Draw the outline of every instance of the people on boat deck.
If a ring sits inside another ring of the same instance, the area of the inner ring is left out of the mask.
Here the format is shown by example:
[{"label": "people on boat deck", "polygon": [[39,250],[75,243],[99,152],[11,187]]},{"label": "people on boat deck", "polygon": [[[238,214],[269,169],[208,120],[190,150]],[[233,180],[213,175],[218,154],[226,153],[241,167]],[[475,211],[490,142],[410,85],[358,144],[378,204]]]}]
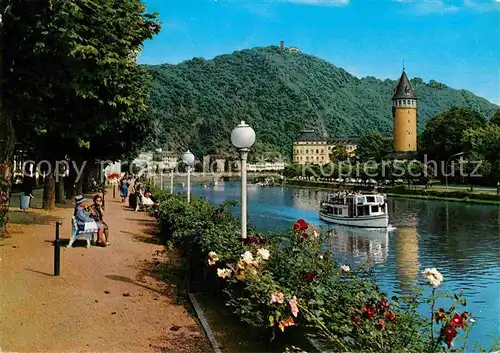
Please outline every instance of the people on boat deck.
[{"label": "people on boat deck", "polygon": [[104,214],[103,201],[102,197],[98,194],[96,194],[93,198],[93,203],[91,206],[92,210],[94,211],[94,215],[90,215],[95,221],[98,225],[102,223],[105,246],[109,246],[110,244],[110,238],[109,229],[107,224],[103,219]]},{"label": "people on boat deck", "polygon": [[97,216],[95,211],[93,211],[91,205],[87,205],[87,200],[81,195],[75,196],[75,206],[74,215],[79,232],[80,231],[88,230],[85,226],[89,226],[96,230],[97,227],[98,239],[96,245],[105,247],[104,234],[104,228],[102,222],[96,222],[95,219]]}]

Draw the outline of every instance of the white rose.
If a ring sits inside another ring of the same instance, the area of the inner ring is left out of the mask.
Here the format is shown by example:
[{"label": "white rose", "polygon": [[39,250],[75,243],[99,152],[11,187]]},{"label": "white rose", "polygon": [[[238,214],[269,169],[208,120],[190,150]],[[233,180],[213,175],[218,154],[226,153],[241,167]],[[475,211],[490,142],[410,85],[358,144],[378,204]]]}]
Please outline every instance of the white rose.
[{"label": "white rose", "polygon": [[268,260],[270,256],[270,254],[269,250],[265,249],[258,249],[257,252],[257,256],[263,259],[264,260]]},{"label": "white rose", "polygon": [[350,268],[349,265],[343,265],[340,267],[343,272],[350,272]]},{"label": "white rose", "polygon": [[223,268],[225,269],[217,269],[217,273],[218,277],[223,278],[230,277],[233,271],[227,268]]},{"label": "white rose", "polygon": [[242,257],[242,261],[248,264],[249,264],[253,262],[254,258],[251,252],[250,251],[246,251],[241,257]]},{"label": "white rose", "polygon": [[423,271],[423,276],[427,281],[428,279],[429,284],[433,286],[434,287],[438,287],[444,279],[443,275],[435,268],[428,268]]}]

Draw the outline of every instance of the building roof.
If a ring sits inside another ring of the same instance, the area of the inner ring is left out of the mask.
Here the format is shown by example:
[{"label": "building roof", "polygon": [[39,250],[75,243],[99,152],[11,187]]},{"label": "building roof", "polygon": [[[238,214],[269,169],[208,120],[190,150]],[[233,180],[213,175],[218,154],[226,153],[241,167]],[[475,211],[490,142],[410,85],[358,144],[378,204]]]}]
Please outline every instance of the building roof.
[{"label": "building roof", "polygon": [[318,133],[313,130],[304,130],[300,133],[302,134],[294,140],[297,141],[326,141],[325,139],[321,137]]},{"label": "building roof", "polygon": [[334,142],[347,143],[355,143],[359,142],[360,138],[356,137],[336,137],[338,138],[334,138],[330,139],[330,141],[336,143]]},{"label": "building roof", "polygon": [[409,80],[405,72],[404,70],[396,87],[394,92],[395,92],[392,98],[393,100],[398,99],[417,99],[417,98]]}]

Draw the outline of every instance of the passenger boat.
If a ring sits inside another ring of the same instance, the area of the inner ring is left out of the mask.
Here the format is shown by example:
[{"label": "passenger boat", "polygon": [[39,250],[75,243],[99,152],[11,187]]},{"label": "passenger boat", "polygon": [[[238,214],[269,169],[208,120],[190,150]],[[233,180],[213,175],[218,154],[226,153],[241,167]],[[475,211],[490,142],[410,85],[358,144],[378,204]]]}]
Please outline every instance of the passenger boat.
[{"label": "passenger boat", "polygon": [[319,212],[319,218],[326,222],[349,226],[367,228],[388,228],[388,212],[386,199],[384,195],[380,194],[355,194],[337,193],[328,195],[327,201],[321,203],[321,208]]}]

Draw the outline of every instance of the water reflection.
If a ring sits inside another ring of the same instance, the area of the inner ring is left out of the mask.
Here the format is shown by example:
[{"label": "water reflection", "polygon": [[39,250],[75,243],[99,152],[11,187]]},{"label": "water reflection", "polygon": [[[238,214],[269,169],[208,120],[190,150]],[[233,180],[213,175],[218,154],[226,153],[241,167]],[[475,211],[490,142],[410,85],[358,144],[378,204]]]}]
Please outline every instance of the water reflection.
[{"label": "water reflection", "polygon": [[375,264],[382,264],[386,262],[388,256],[389,242],[389,230],[367,229],[361,229],[340,227],[330,228],[333,236],[331,246],[334,253],[338,258],[353,261],[357,263],[368,261]]},{"label": "water reflection", "polygon": [[416,228],[410,227],[398,227],[395,232],[395,240],[394,245],[395,261],[397,269],[397,280],[399,284],[399,288],[401,292],[410,292],[412,288],[417,282],[419,270],[419,252],[418,233]]}]

